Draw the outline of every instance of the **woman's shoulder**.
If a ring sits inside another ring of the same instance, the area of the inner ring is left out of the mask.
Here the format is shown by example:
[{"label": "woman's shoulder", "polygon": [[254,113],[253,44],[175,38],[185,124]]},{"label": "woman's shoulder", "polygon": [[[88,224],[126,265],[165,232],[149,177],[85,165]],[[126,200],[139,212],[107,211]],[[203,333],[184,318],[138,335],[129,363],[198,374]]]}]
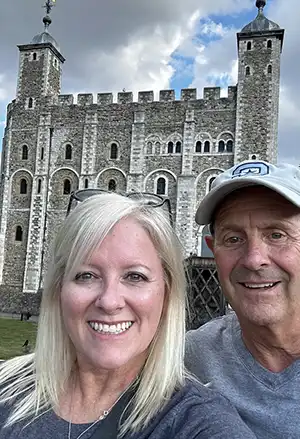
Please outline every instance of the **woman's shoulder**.
[{"label": "woman's shoulder", "polygon": [[206,387],[195,380],[187,380],[186,384],[176,392],[162,411],[156,415],[156,416],[146,428],[138,434],[132,436],[130,439],[168,439],[171,437],[176,437],[176,439],[255,439],[254,435],[243,422],[235,409],[228,400],[216,392]]}]

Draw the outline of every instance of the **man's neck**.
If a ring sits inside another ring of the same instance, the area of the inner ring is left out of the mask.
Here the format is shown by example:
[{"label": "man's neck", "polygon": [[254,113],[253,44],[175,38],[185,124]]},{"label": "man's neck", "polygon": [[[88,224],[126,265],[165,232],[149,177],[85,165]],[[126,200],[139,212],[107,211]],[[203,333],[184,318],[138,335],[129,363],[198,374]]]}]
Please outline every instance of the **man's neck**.
[{"label": "man's neck", "polygon": [[288,328],[280,327],[277,325],[272,327],[254,326],[248,323],[244,325],[241,321],[242,337],[247,348],[256,360],[265,368],[273,372],[281,372],[293,363],[295,360],[300,358],[300,328],[296,331],[291,323]]}]

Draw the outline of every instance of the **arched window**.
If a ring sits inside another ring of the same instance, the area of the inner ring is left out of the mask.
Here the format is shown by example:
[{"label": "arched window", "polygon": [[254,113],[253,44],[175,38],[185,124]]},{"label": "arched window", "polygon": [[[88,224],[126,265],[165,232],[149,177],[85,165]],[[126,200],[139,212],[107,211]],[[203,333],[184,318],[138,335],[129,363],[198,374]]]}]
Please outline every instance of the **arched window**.
[{"label": "arched window", "polygon": [[271,49],[272,47],[272,42],[273,41],[269,40],[267,42],[267,48]]},{"label": "arched window", "polygon": [[168,153],[173,153],[174,151],[174,146],[173,142],[170,141],[168,144]]},{"label": "arched window", "polygon": [[28,108],[31,109],[33,108],[33,99],[31,96],[28,100]]},{"label": "arched window", "polygon": [[181,153],[181,142],[179,141],[177,141],[176,144],[175,152],[177,153]]},{"label": "arched window", "polygon": [[252,49],[252,45],[250,41],[248,42],[247,43],[247,50],[251,50]]},{"label": "arched window", "polygon": [[34,61],[38,60],[37,59],[37,54],[35,51],[32,55],[33,62]]},{"label": "arched window", "polygon": [[22,160],[28,160],[28,149],[27,145],[23,145],[22,148]]},{"label": "arched window", "polygon": [[110,179],[108,185],[108,190],[111,191],[116,191],[116,181],[114,179]]},{"label": "arched window", "polygon": [[226,151],[230,153],[234,152],[233,151],[233,142],[232,140],[228,140],[226,146]]},{"label": "arched window", "polygon": [[202,145],[201,141],[197,141],[196,143],[195,152],[197,153],[201,153],[202,149]]},{"label": "arched window", "polygon": [[267,68],[268,74],[272,74],[272,65],[268,65],[268,70]]},{"label": "arched window", "polygon": [[89,186],[89,180],[86,178],[84,181],[84,187],[86,190]]},{"label": "arched window", "polygon": [[38,179],[37,186],[37,193],[40,194],[41,193],[42,181],[41,179]]},{"label": "arched window", "polygon": [[165,195],[166,193],[166,179],[162,177],[159,177],[157,181],[157,188],[156,193],[160,195]]},{"label": "arched window", "polygon": [[15,241],[17,241],[21,242],[23,239],[23,231],[21,226],[17,226],[16,228],[15,237]]},{"label": "arched window", "polygon": [[42,161],[44,158],[44,147],[42,147],[41,150],[41,156],[40,157]]},{"label": "arched window", "polygon": [[65,159],[67,160],[71,160],[72,158],[72,148],[71,144],[66,144],[65,149]]},{"label": "arched window", "polygon": [[218,152],[220,153],[224,152],[225,148],[225,142],[222,140],[220,140],[218,144]]},{"label": "arched window", "polygon": [[152,142],[149,141],[147,144],[147,154],[152,154]]},{"label": "arched window", "polygon": [[71,192],[71,183],[69,179],[65,179],[64,181],[63,188],[63,194],[66,195],[70,194]]},{"label": "arched window", "polygon": [[161,147],[160,142],[156,142],[155,145],[155,153],[156,155],[160,155],[161,151]]},{"label": "arched window", "polygon": [[208,188],[210,192],[212,185],[213,181],[217,178],[215,177],[211,177],[209,180]]},{"label": "arched window", "polygon": [[110,159],[114,159],[114,160],[118,158],[118,147],[116,143],[112,143],[110,149]]},{"label": "arched window", "polygon": [[205,141],[204,146],[204,151],[205,153],[210,152],[210,143],[207,139],[207,141]]},{"label": "arched window", "polygon": [[20,194],[27,194],[27,183],[26,179],[21,179],[20,184]]},{"label": "arched window", "polygon": [[251,71],[249,66],[247,66],[245,70],[245,74],[246,76],[250,76]]}]

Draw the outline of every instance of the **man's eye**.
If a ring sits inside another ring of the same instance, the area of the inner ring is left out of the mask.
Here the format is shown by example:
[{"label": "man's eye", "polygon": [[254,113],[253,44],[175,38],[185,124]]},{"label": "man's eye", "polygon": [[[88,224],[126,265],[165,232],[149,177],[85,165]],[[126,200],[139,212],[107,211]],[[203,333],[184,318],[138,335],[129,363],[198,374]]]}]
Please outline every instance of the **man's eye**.
[{"label": "man's eye", "polygon": [[241,241],[241,238],[237,236],[231,236],[227,238],[226,237],[225,242],[229,244],[233,244],[237,243]]},{"label": "man's eye", "polygon": [[271,234],[271,238],[275,240],[278,240],[284,237],[284,235],[280,232],[274,232]]}]

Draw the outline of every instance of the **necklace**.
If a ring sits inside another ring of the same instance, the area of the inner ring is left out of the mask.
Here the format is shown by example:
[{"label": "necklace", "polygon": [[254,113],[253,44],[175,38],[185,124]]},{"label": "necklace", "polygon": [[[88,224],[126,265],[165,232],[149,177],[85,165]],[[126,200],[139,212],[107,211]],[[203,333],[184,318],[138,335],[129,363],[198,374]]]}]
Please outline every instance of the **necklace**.
[{"label": "necklace", "polygon": [[[102,413],[99,418],[86,428],[76,439],[79,439],[88,431],[95,425],[99,422],[105,419],[114,407],[119,401],[122,397],[127,391],[132,384],[131,382],[119,396],[109,409],[105,410],[102,411]],[[68,425],[68,439],[71,439],[71,435],[72,423],[70,418]]]}]

